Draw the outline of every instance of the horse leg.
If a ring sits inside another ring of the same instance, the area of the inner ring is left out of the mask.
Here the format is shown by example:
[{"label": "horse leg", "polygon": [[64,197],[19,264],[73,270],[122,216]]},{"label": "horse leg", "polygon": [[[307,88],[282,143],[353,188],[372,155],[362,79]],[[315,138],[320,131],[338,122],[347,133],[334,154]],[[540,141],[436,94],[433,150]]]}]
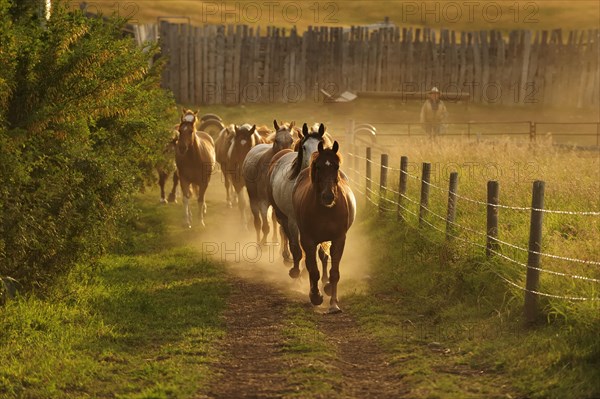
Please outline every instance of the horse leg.
[{"label": "horse leg", "polygon": [[260,241],[260,233],[261,225],[260,214],[259,205],[256,200],[250,200],[250,206],[253,217],[254,226],[256,233],[256,242],[259,243]]},{"label": "horse leg", "polygon": [[229,176],[227,172],[228,171],[223,171],[224,183],[226,191],[226,199],[227,205],[230,209],[232,206],[232,202],[230,196],[231,188],[231,184]]},{"label": "horse leg", "polygon": [[331,291],[326,288],[330,287],[331,286],[326,284],[329,282],[328,272],[327,270],[329,257],[326,252],[324,248],[324,244],[320,244],[318,250],[318,254],[320,261],[321,259],[322,267],[322,276],[321,281],[324,287],[324,290],[327,295],[331,295]]},{"label": "horse leg", "polygon": [[[281,237],[282,255],[285,261],[291,261],[291,256],[288,245],[289,243],[289,226],[288,228],[289,221],[286,215],[281,212],[276,206],[272,206],[272,210],[274,217],[274,230],[276,233],[278,229]],[[275,219],[280,227],[279,229],[276,228],[277,224],[275,223]]]},{"label": "horse leg", "polygon": [[165,198],[165,185],[168,175],[164,170],[158,169],[159,180],[158,181],[160,188],[160,193],[161,197],[160,201],[161,203],[165,203],[167,202]]},{"label": "horse leg", "polygon": [[305,238],[301,238],[301,244],[303,249],[306,256],[305,263],[307,269],[309,273],[310,281],[310,290],[309,297],[312,304],[316,306],[322,304],[323,298],[319,290],[318,284],[319,280],[319,272],[316,259],[316,244],[312,241]]},{"label": "horse leg", "polygon": [[278,222],[275,211],[273,208],[271,208],[272,212],[271,217],[273,229],[273,243],[275,244],[279,243],[278,231],[281,230],[277,228],[278,224]]},{"label": "horse leg", "polygon": [[262,230],[263,236],[261,242],[260,240],[260,245],[266,245],[267,241],[268,241],[268,237],[270,230],[268,219],[268,212],[269,206],[268,202],[263,201],[259,204],[259,208],[261,216],[262,224]]},{"label": "horse leg", "polygon": [[289,246],[292,253],[293,261],[293,267],[289,271],[290,277],[294,278],[298,278],[300,274],[299,266],[302,258],[302,250],[300,246],[298,228],[295,222],[289,220],[288,225],[288,230],[286,233],[288,234]]},{"label": "horse leg", "polygon": [[242,226],[247,230],[246,215],[246,203],[244,194],[243,190],[243,186],[238,189],[235,190],[235,193],[238,200],[238,207],[240,214]]},{"label": "horse leg", "polygon": [[332,241],[331,250],[330,248],[331,257],[331,261],[332,265],[330,273],[330,282],[326,284],[331,287],[325,289],[325,291],[330,290],[331,294],[329,313],[337,313],[342,312],[338,305],[337,292],[337,286],[340,276],[339,270],[339,266],[344,249],[345,243],[345,235],[337,240]]},{"label": "horse leg", "polygon": [[288,261],[292,259],[289,247],[289,241],[288,236],[283,225],[280,225],[279,233],[280,233],[281,238],[282,252],[282,256],[284,259],[284,261]]},{"label": "horse leg", "polygon": [[180,183],[181,187],[183,200],[184,210],[184,224],[189,228],[191,228],[191,211],[189,205],[189,200],[191,196],[190,183],[181,179]]},{"label": "horse leg", "polygon": [[208,184],[208,182],[204,181],[198,186],[198,194],[199,216],[199,222],[202,227],[205,227],[204,218],[205,213],[206,215],[207,210],[207,206],[205,200],[205,194]]},{"label": "horse leg", "polygon": [[179,177],[177,169],[173,172],[173,185],[168,197],[168,202],[172,203],[176,203],[176,194],[177,186],[179,182]]}]

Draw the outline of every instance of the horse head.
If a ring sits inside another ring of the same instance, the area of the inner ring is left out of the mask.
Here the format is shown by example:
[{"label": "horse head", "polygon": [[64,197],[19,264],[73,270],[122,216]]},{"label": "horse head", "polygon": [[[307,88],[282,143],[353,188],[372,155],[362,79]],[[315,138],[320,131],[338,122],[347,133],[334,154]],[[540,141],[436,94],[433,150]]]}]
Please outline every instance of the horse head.
[{"label": "horse head", "polygon": [[182,154],[186,153],[188,149],[192,146],[195,140],[196,123],[198,111],[194,112],[190,110],[183,110],[182,112],[181,121],[178,128],[177,150]]},{"label": "horse head", "polygon": [[317,152],[319,143],[323,143],[330,147],[331,143],[325,132],[325,126],[322,124],[316,124],[309,130],[306,123],[303,125],[302,132],[298,134],[299,138],[295,150],[299,153],[293,163],[289,179],[292,180],[296,178],[300,172],[302,170],[308,167],[313,153]]},{"label": "horse head", "polygon": [[280,127],[276,120],[274,120],[275,135],[274,137],[273,144],[274,154],[284,149],[292,148],[294,140],[293,135],[295,131],[295,122],[293,121],[289,123],[283,123]]},{"label": "horse head", "polygon": [[231,153],[240,153],[245,156],[252,147],[257,144],[257,138],[255,134],[256,129],[256,125],[245,124],[240,126],[235,125],[235,131],[233,139],[231,146]]},{"label": "horse head", "polygon": [[317,152],[312,155],[312,159],[310,167],[310,175],[311,181],[315,189],[319,203],[325,207],[330,208],[334,206],[336,202],[338,194],[338,184],[340,180],[340,173],[339,169],[341,162],[341,158],[338,152],[339,146],[336,140],[331,148],[324,148],[322,141],[318,143]]}]

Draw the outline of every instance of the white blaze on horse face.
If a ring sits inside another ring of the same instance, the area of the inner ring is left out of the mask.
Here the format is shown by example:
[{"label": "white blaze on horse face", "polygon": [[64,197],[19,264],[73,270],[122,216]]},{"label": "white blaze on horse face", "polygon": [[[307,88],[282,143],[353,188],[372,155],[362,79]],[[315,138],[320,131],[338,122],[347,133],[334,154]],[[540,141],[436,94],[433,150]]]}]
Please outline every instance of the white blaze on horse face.
[{"label": "white blaze on horse face", "polygon": [[183,121],[189,122],[193,122],[195,118],[195,116],[191,114],[187,114],[183,117]]},{"label": "white blaze on horse face", "polygon": [[240,141],[241,146],[242,145],[245,145],[247,141],[247,140],[244,139]]},{"label": "white blaze on horse face", "polygon": [[325,163],[326,166],[331,166],[331,163],[327,160]]}]

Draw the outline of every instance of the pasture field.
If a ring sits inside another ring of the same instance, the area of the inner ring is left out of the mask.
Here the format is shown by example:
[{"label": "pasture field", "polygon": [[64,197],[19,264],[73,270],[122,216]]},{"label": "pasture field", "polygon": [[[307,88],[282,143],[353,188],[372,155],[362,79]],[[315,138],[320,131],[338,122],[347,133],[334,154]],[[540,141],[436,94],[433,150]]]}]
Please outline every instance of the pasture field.
[{"label": "pasture field", "polygon": [[[513,29],[554,29],[558,27],[565,29],[597,29],[600,14],[598,2],[586,0],[564,1],[545,0],[532,2],[528,1],[513,2],[484,0],[475,2],[419,2],[388,0],[316,1],[289,1],[272,3],[248,0],[236,1],[142,0],[133,1],[96,0],[87,2],[89,11],[109,15],[113,13],[130,18],[132,23],[156,23],[158,18],[184,22],[188,20],[195,25],[210,24],[236,24],[261,25],[264,30],[267,25],[289,28],[295,26],[302,32],[310,25],[348,26],[381,23],[384,16],[388,16],[390,21],[402,26],[423,26],[467,31],[486,29],[508,30]],[[72,7],[79,7],[80,1],[68,1]]]}]

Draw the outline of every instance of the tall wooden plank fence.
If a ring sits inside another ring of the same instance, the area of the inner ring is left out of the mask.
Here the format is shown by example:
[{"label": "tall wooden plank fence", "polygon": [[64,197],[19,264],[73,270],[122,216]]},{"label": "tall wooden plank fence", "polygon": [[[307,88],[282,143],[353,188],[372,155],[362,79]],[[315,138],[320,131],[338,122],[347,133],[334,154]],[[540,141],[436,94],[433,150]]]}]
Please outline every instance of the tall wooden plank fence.
[{"label": "tall wooden plank fence", "polygon": [[212,25],[194,26],[162,21],[158,29],[163,55],[168,56],[168,64],[163,76],[163,85],[173,91],[178,102],[194,104],[226,104],[313,101],[321,101],[320,88],[334,95],[347,91],[358,92],[423,92],[435,85],[445,92],[469,93],[471,100],[477,103],[508,104],[537,103],[556,106],[597,107],[600,103],[600,30],[571,31],[563,35],[562,30],[542,31],[517,30],[504,34],[499,31],[458,32],[445,30],[437,32],[428,28],[398,27],[373,30],[363,27],[310,27],[302,35],[295,29],[268,27],[265,32],[261,27]]}]

